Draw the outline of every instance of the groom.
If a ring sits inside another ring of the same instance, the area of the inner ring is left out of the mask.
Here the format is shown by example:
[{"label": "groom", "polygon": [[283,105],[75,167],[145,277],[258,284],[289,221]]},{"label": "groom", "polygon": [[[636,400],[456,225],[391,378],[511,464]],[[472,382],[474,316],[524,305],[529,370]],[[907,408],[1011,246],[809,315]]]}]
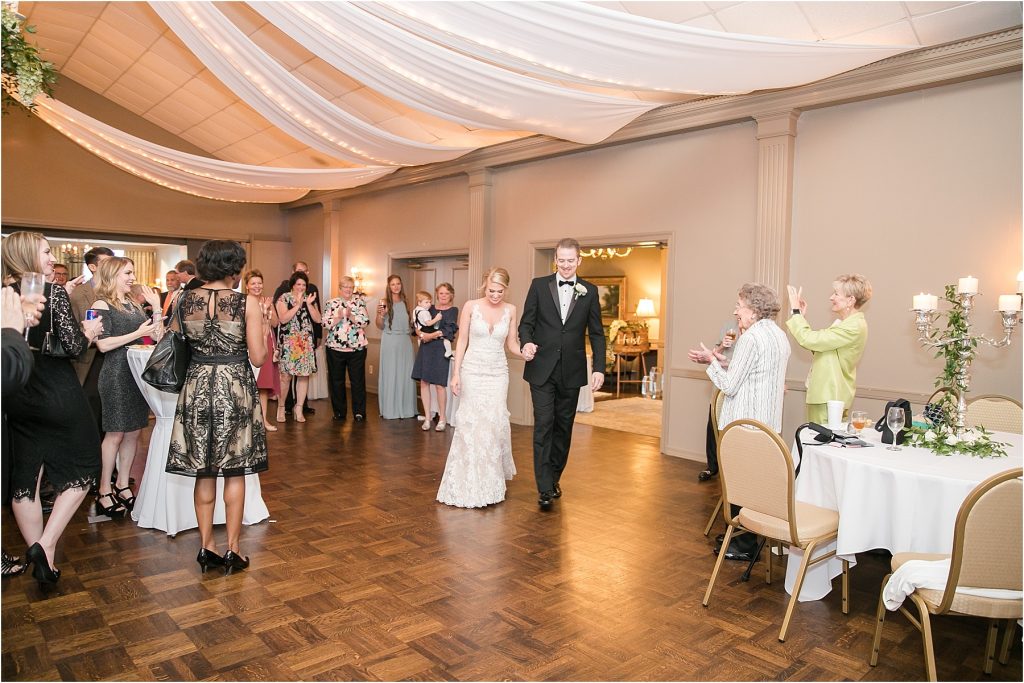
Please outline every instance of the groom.
[{"label": "groom", "polygon": [[600,303],[596,287],[578,277],[576,272],[581,262],[580,245],[575,239],[565,238],[558,242],[555,252],[556,274],[533,279],[529,289],[518,330],[522,346],[521,351],[526,361],[524,379],[530,383],[534,414],[534,469],[539,495],[538,503],[542,509],[550,509],[553,499],[562,496],[559,480],[566,465],[580,388],[588,383],[595,392],[603,385],[604,373],[595,371],[588,379],[584,335],[588,333],[596,367],[604,368],[606,343],[601,318]]}]

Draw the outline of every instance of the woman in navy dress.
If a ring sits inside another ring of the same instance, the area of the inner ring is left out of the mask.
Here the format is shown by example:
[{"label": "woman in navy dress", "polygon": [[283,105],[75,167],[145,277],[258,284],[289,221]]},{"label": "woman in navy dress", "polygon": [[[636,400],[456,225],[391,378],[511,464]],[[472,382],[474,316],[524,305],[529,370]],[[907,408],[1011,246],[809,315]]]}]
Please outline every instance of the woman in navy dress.
[{"label": "woman in navy dress", "polygon": [[455,293],[452,285],[446,282],[438,285],[435,290],[437,304],[431,308],[431,314],[441,313],[442,319],[437,325],[439,331],[426,333],[419,332],[420,346],[413,368],[412,379],[419,381],[425,419],[422,427],[424,431],[429,430],[431,425],[430,392],[432,385],[437,398],[439,418],[435,431],[444,431],[446,427],[446,390],[448,383],[450,360],[445,354],[445,346],[441,339],[446,339],[453,344],[458,327],[458,308],[452,305]]}]

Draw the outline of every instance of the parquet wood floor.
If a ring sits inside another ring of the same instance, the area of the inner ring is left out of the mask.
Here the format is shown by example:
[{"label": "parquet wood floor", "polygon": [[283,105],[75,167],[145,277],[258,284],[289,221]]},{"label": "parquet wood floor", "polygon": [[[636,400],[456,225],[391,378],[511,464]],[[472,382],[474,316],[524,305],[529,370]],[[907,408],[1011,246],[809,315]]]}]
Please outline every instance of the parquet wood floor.
[{"label": "parquet wood floor", "polygon": [[[10,680],[924,680],[920,635],[900,615],[888,615],[880,666],[868,667],[875,604],[887,561],[867,554],[851,572],[851,614],[841,614],[837,588],[826,600],[798,605],[787,643],[776,641],[786,599],[781,578],[766,586],[760,564],[749,584],[739,581],[741,566],[727,562],[708,610],[700,603],[713,563],[712,542],[700,533],[718,493],[717,483],[697,484],[698,463],[660,455],[656,438],[578,425],[562,497],[548,514],[538,510],[533,482],[530,429],[513,426],[514,455],[519,472],[503,504],[482,510],[456,510],[433,502],[452,434],[422,433],[416,420],[333,423],[325,401],[317,401],[318,413],[303,424],[289,423],[271,437],[271,469],[261,479],[273,520],[243,530],[243,550],[251,556],[252,568],[234,575],[201,574],[194,558],[199,546],[195,530],[172,537],[122,521],[88,525],[83,507],[70,526],[56,558],[64,574],[57,589],[43,591],[28,575],[4,581],[2,591],[2,678]],[[934,623],[940,680],[981,680],[984,629],[981,621],[946,619]],[[1022,680],[1021,641],[1016,637],[1009,666],[996,665],[992,680]],[[3,547],[24,552],[15,524],[7,511],[3,512]]]}]

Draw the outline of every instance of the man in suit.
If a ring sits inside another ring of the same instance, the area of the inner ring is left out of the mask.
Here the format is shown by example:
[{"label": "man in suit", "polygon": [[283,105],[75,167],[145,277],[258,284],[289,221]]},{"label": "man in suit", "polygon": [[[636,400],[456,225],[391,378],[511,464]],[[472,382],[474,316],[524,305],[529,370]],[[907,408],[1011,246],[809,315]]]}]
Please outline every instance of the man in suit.
[{"label": "man in suit", "polygon": [[575,239],[566,238],[559,241],[555,251],[556,274],[532,280],[518,329],[526,364],[523,378],[530,383],[534,414],[534,470],[539,496],[538,503],[542,509],[550,509],[554,498],[561,497],[560,478],[566,466],[580,388],[588,383],[595,392],[603,385],[604,373],[596,371],[588,378],[585,338],[588,334],[596,367],[603,368],[606,347],[597,287],[578,277],[576,272],[581,262],[580,245]]},{"label": "man in suit", "polygon": [[160,294],[160,303],[163,314],[166,317],[169,306],[169,301],[178,290],[180,285],[178,274],[176,270],[170,270],[165,275],[165,280],[166,290]]},{"label": "man in suit", "polygon": [[175,271],[179,285],[178,289],[174,292],[166,297],[163,308],[165,319],[165,325],[169,327],[177,302],[185,291],[195,289],[206,283],[197,276],[197,270],[193,261],[184,258],[175,265]]},{"label": "man in suit", "polygon": [[[285,409],[290,413],[293,409],[296,401],[295,396],[295,387],[296,379],[292,377],[285,402]],[[306,295],[315,294],[316,298],[313,305],[318,311],[322,311],[321,302],[317,286],[309,280],[306,290]],[[289,279],[284,279],[274,293],[272,302],[275,307],[278,299],[290,290]],[[323,330],[322,325],[313,323],[313,333],[314,345],[317,349],[322,344]],[[292,272],[301,272],[309,274],[308,263],[300,261],[292,263]],[[315,409],[310,406],[307,400],[303,407],[303,415],[315,414]]]}]

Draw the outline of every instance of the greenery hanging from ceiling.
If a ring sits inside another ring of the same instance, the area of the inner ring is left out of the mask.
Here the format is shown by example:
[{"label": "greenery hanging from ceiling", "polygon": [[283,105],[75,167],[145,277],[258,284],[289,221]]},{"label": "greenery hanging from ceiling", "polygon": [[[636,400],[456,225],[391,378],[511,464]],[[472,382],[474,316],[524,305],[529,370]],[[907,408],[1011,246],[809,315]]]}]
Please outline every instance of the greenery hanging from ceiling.
[{"label": "greenery hanging from ceiling", "polygon": [[31,111],[35,111],[35,99],[41,92],[51,96],[58,76],[55,66],[41,57],[38,49],[24,38],[26,33],[35,33],[35,26],[22,25],[23,18],[4,3],[2,7],[2,108],[5,115],[15,104],[27,107]]}]

